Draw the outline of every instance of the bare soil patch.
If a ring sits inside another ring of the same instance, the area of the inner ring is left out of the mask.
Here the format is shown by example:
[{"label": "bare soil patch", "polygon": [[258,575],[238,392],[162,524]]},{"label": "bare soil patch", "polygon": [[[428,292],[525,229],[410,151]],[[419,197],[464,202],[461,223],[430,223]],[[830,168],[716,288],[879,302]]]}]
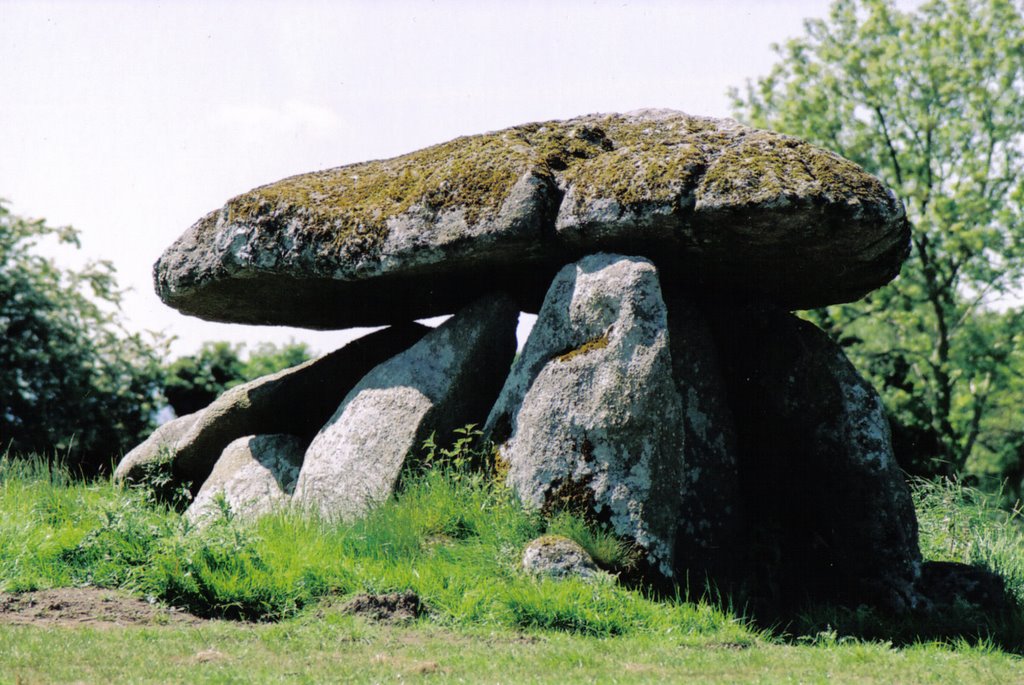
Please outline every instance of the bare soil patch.
[{"label": "bare soil patch", "polygon": [[92,625],[97,626],[158,625],[198,625],[206,621],[179,609],[155,604],[120,591],[95,588],[59,588],[54,589],[12,594],[0,592],[0,624],[55,626],[63,625],[70,626]]},{"label": "bare soil patch", "polygon": [[373,595],[367,594],[360,594],[348,600],[341,608],[345,612],[363,616],[371,620],[384,623],[408,623],[422,615],[426,609],[417,594],[411,591],[405,592]]}]

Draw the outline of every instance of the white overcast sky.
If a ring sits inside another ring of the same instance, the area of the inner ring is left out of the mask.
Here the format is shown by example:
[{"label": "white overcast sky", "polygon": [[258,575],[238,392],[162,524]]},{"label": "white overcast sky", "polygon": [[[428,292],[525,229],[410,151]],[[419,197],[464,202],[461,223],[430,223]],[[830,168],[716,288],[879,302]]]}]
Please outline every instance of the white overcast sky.
[{"label": "white overcast sky", "polygon": [[322,353],[334,348],[352,334],[204,322],[165,307],[153,293],[150,268],[162,251],[198,218],[247,189],[293,174],[402,153],[456,137],[531,121],[650,107],[667,107],[701,115],[728,116],[727,88],[767,72],[776,58],[769,45],[803,34],[802,19],[827,14],[826,0],[547,1],[321,2],[184,1],[56,2],[0,0],[0,195],[15,213],[79,228],[85,257],[114,261],[120,285],[131,289],[123,308],[130,330],[157,330],[177,337],[174,353],[189,353],[205,339],[246,342],[304,340]]}]

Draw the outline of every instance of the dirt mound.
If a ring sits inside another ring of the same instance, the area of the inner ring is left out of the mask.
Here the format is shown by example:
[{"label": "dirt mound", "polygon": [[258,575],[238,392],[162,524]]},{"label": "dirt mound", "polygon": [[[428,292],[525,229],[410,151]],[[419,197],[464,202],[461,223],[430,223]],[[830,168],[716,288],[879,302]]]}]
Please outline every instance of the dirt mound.
[{"label": "dirt mound", "polygon": [[357,614],[376,621],[388,623],[401,623],[411,621],[423,614],[426,610],[417,594],[411,591],[386,594],[363,594],[357,595],[346,601],[342,608],[346,613]]},{"label": "dirt mound", "polygon": [[43,625],[47,626],[62,625],[122,626],[127,625],[195,625],[204,621],[180,609],[155,604],[120,591],[95,588],[59,588],[54,589],[13,594],[0,593],[0,624]]}]

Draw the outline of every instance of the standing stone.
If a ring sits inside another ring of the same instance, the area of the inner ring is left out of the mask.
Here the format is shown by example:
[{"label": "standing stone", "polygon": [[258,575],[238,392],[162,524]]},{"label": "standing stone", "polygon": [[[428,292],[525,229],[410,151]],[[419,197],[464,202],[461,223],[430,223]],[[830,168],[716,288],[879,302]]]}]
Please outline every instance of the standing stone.
[{"label": "standing stone", "polygon": [[391,495],[406,459],[434,432],[446,439],[453,429],[482,418],[497,395],[515,352],[518,310],[509,298],[491,295],[470,305],[426,336],[412,348],[372,369],[350,392],[308,448],[295,494],[295,501],[328,517],[355,518]]},{"label": "standing stone", "polygon": [[532,332],[489,417],[485,430],[499,446],[499,458],[508,464],[510,483],[526,505],[550,511],[565,507],[610,525],[616,534],[629,539],[645,551],[647,563],[660,575],[671,576],[683,476],[683,404],[673,381],[666,312],[655,267],[646,259],[598,253],[563,268],[551,285]]},{"label": "standing stone", "polygon": [[356,340],[325,356],[229,389],[202,412],[200,417],[175,445],[174,474],[183,481],[191,481],[198,487],[209,474],[221,453],[230,442],[246,435],[277,433],[297,435],[308,441],[330,416],[338,401],[370,368],[415,343],[429,328],[410,323],[391,327]]},{"label": "standing stone", "polygon": [[159,426],[149,437],[126,454],[115,469],[114,480],[121,481],[138,482],[144,478],[147,472],[165,463],[169,465],[173,462],[177,442],[188,432],[201,416],[201,411],[175,418]]},{"label": "standing stone", "polygon": [[230,443],[222,453],[210,475],[185,513],[186,518],[193,523],[201,525],[216,517],[221,510],[217,500],[222,495],[232,516],[249,519],[254,518],[287,504],[293,491],[302,462],[305,446],[304,441],[293,435],[275,434],[242,437]]},{"label": "standing stone", "polygon": [[908,488],[893,455],[888,421],[881,399],[822,330],[787,313],[775,311],[757,313],[719,312],[715,325],[740,435],[740,471],[750,537],[752,571],[784,603],[810,598],[880,605],[900,612],[914,606],[918,598],[913,588],[921,567],[916,518]]},{"label": "standing stone", "polygon": [[685,574],[691,590],[699,592],[710,578],[720,589],[737,579],[737,563],[742,553],[743,539],[742,499],[738,469],[736,429],[712,331],[701,310],[684,297],[672,292],[666,295],[673,374],[683,405],[683,425],[685,433],[684,464],[684,482],[676,547],[676,567],[681,574]]}]

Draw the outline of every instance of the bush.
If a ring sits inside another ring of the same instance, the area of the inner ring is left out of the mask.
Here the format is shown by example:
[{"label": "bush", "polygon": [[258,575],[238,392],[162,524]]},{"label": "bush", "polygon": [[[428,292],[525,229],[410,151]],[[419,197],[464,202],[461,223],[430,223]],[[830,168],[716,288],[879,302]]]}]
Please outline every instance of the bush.
[{"label": "bush", "polygon": [[70,227],[53,228],[41,220],[28,220],[12,214],[0,201],[0,448],[15,453],[59,454],[77,473],[96,474],[150,432],[159,402],[162,377],[159,351],[136,334],[129,334],[121,325],[118,310],[121,295],[110,262],[90,263],[80,270],[62,269],[53,260],[35,253],[39,241],[49,239],[79,247],[78,233]]},{"label": "bush", "polygon": [[183,416],[205,408],[226,390],[236,385],[303,363],[314,356],[307,344],[293,342],[280,346],[269,343],[260,343],[243,359],[244,345],[217,341],[204,343],[195,354],[182,356],[170,363],[167,368],[164,392],[169,403],[177,416]]}]

